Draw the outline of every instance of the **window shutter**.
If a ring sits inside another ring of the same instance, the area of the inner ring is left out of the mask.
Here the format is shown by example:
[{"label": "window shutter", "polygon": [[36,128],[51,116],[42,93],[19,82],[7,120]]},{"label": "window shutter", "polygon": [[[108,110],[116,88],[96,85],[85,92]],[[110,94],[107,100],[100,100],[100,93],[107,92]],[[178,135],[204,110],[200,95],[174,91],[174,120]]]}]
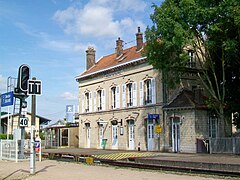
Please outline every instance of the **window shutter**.
[{"label": "window shutter", "polygon": [[83,92],[82,94],[82,113],[86,112],[85,111],[84,102],[85,99],[83,98],[85,98],[85,94]]},{"label": "window shutter", "polygon": [[144,94],[143,87],[143,81],[140,81],[139,85],[140,85],[139,89],[140,99],[140,106],[142,106],[144,101],[144,96],[143,92]]},{"label": "window shutter", "polygon": [[105,90],[104,89],[101,91],[102,95],[102,110],[106,110],[105,103]]},{"label": "window shutter", "polygon": [[120,108],[120,86],[117,86],[116,89],[116,108]]},{"label": "window shutter", "polygon": [[89,112],[92,112],[92,92],[89,92]]},{"label": "window shutter", "polygon": [[156,83],[155,78],[153,78],[151,79],[151,83],[152,97],[152,104],[156,104]]},{"label": "window shutter", "polygon": [[113,93],[112,88],[109,88],[109,109],[113,109],[113,101],[114,103],[113,97]]},{"label": "window shutter", "polygon": [[137,86],[136,88],[137,85],[135,81],[133,84],[133,97],[132,95],[133,99],[133,106],[137,106],[137,90],[136,92]]},{"label": "window shutter", "polygon": [[97,110],[97,105],[96,96],[97,94],[95,90],[94,92],[93,103],[94,103],[93,107],[93,111],[96,112]]},{"label": "window shutter", "polygon": [[122,87],[123,88],[122,91],[122,107],[125,108],[126,106],[126,84],[123,84]]}]

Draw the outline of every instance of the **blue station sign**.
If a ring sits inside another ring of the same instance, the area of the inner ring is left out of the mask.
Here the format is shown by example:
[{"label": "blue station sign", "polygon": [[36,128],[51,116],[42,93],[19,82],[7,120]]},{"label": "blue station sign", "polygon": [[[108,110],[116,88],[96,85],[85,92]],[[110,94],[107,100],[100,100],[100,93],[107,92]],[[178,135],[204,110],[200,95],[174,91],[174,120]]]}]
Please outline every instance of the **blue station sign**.
[{"label": "blue station sign", "polygon": [[6,92],[8,93],[1,94],[1,107],[9,106],[13,105],[14,100],[14,96],[12,91],[10,92]]},{"label": "blue station sign", "polygon": [[160,119],[160,115],[158,114],[148,114],[148,120],[159,120]]}]

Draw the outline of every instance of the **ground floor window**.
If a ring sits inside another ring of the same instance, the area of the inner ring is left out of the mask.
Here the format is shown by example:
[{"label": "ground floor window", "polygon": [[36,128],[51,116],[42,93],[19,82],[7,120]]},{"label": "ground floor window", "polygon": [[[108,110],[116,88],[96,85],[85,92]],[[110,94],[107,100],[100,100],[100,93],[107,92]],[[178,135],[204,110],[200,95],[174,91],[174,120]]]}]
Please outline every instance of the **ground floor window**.
[{"label": "ground floor window", "polygon": [[212,138],[216,138],[217,136],[217,128],[218,120],[216,116],[210,116],[209,121],[209,137]]}]

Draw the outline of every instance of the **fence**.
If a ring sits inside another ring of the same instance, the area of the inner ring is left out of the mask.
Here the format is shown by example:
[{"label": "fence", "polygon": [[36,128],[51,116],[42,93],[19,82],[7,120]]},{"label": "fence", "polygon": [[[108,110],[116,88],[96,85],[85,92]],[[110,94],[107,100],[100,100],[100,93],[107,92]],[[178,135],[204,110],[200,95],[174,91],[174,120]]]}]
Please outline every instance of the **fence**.
[{"label": "fence", "polygon": [[14,140],[0,140],[0,159],[3,160],[1,159],[11,160],[15,160],[17,163],[18,159],[18,154],[19,150],[18,141]]},{"label": "fence", "polygon": [[231,137],[229,138],[213,138],[209,139],[210,154],[211,153],[227,153],[236,154],[240,154],[240,137]]},{"label": "fence", "polygon": [[52,139],[46,139],[44,140],[46,141],[42,142],[42,146],[46,148],[58,148],[59,146],[59,144],[56,140]]}]

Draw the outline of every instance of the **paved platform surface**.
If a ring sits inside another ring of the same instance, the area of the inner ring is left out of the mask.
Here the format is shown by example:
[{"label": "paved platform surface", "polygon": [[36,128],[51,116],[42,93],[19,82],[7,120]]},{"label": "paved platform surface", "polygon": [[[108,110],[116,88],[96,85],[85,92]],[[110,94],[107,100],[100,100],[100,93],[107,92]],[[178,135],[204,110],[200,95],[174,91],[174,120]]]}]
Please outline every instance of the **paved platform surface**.
[{"label": "paved platform surface", "polygon": [[[191,174],[170,172],[168,173],[161,171],[142,170],[130,168],[118,168],[110,166],[94,165],[87,165],[83,163],[79,163],[63,161],[43,159],[42,163],[38,161],[36,163],[36,170],[35,174],[30,174],[29,161],[20,161],[17,163],[12,161],[0,160],[0,179],[3,180],[51,180],[114,180],[215,180],[219,179],[219,177],[204,175]],[[233,180],[232,178],[228,178],[224,177],[224,180]]]},{"label": "paved platform surface", "polygon": [[58,149],[44,149],[42,153],[48,154],[52,154],[59,155],[57,154],[66,155],[70,155],[82,157],[91,157],[97,160],[104,162],[113,162],[116,164],[118,163],[122,165],[150,166],[154,167],[178,169],[195,170],[199,171],[200,170],[212,172],[235,173],[240,175],[240,155],[216,154],[194,154],[172,153],[157,152],[135,151],[123,151],[113,150],[91,149],[69,148],[62,148]]}]

